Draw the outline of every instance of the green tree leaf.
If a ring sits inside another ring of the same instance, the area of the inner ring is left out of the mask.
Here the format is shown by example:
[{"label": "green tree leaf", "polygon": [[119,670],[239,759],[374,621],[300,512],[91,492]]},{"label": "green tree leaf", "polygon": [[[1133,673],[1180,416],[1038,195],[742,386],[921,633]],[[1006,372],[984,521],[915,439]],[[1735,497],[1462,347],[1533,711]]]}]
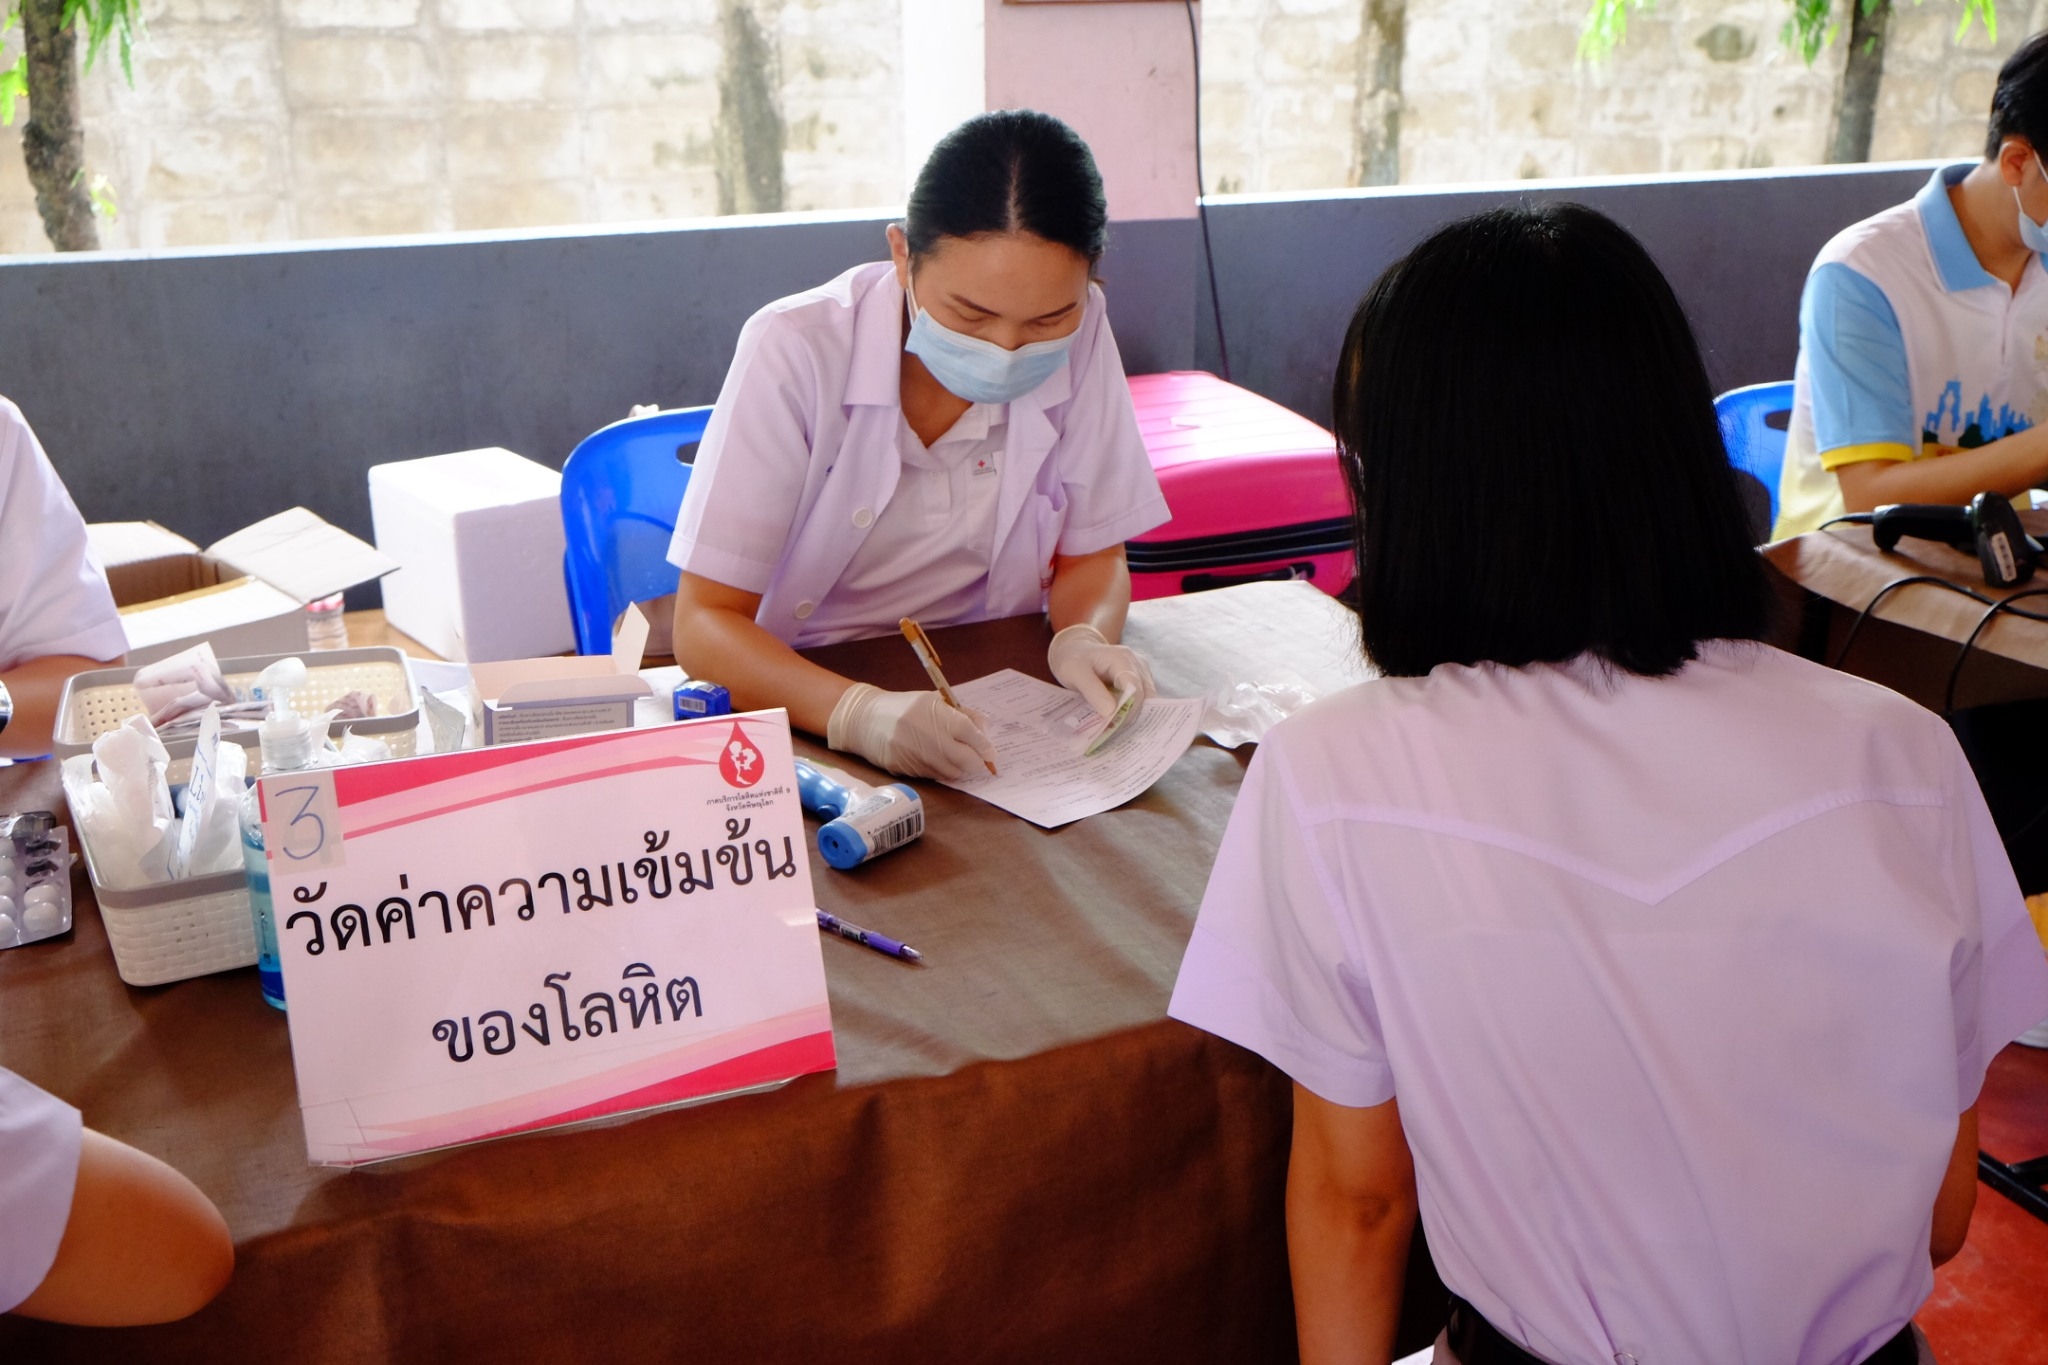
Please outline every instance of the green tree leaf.
[{"label": "green tree leaf", "polygon": [[[1834,0],[1790,0],[1791,13],[1781,31],[1781,41],[1811,67],[1821,52],[1832,45],[1840,29],[1833,16]],[[1626,37],[1628,10],[1649,8],[1655,0],[1591,0],[1580,30],[1579,56],[1595,63],[1611,55]],[[1955,0],[1963,12],[1955,35],[1959,41],[1975,22],[1981,22],[1992,42],[1997,39],[1997,0]],[[1859,4],[1866,15],[1876,10],[1879,0],[1848,0],[1852,4]]]},{"label": "green tree leaf", "polygon": [[115,39],[124,76],[129,86],[133,86],[132,41],[142,28],[141,0],[66,0],[63,15],[63,22],[74,25],[86,39],[85,70],[90,71],[108,40]]},{"label": "green tree leaf", "polygon": [[1582,25],[1577,53],[1581,59],[1597,63],[1609,57],[1626,37],[1628,13],[1630,9],[1649,9],[1656,0],[1592,0]]},{"label": "green tree leaf", "polygon": [[106,174],[96,174],[86,187],[96,215],[111,221],[117,220],[119,213],[118,201]]},{"label": "green tree leaf", "polygon": [[1997,39],[1997,19],[1996,0],[1961,0],[1963,14],[1955,35],[1958,41],[1967,33],[1973,21],[1981,20],[1986,30],[1988,39],[1995,43]]},{"label": "green tree leaf", "polygon": [[0,126],[13,126],[17,114],[19,102],[27,98],[27,57],[24,51],[11,66],[0,70]]}]

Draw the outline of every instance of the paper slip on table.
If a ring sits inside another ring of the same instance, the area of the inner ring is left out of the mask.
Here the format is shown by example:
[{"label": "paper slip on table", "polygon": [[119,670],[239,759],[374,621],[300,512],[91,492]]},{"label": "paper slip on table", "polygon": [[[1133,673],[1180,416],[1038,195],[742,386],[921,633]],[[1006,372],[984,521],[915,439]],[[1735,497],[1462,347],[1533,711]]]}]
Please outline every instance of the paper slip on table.
[{"label": "paper slip on table", "polygon": [[[1150,792],[1117,810],[1047,833],[942,785],[921,782],[931,828],[921,842],[848,875],[811,863],[821,906],[918,946],[921,968],[831,938],[822,943],[841,1065],[773,1091],[576,1131],[536,1134],[344,1172],[307,1166],[283,1019],[262,1003],[252,970],[140,990],[119,982],[82,872],[71,935],[0,954],[0,1063],[81,1106],[88,1124],[172,1162],[220,1204],[237,1243],[237,1271],[223,1296],[189,1321],[142,1330],[77,1330],[0,1317],[0,1360],[157,1362],[688,1359],[695,1361],[1293,1361],[1295,1354],[1281,1210],[1291,1105],[1288,1080],[1254,1055],[1163,1016],[1212,858],[1249,755],[1198,742]],[[1204,691],[1253,656],[1330,687],[1356,676],[1354,628],[1343,609],[1304,584],[1261,584],[1135,606],[1130,632],[1168,692]],[[934,632],[949,674],[965,679],[1008,665],[1043,676],[1047,626],[1033,617]],[[894,637],[815,651],[819,660],[885,686],[924,685],[911,652]],[[1443,1301],[1419,1245],[1403,1352],[1424,1346],[1441,1320]],[[61,805],[54,767],[0,769],[0,809]]]},{"label": "paper slip on table", "polygon": [[[1762,551],[1768,563],[1814,599],[1795,646],[1804,655],[1878,681],[1936,710],[1943,708],[1957,655],[1987,611],[1987,605],[1934,584],[1908,584],[1885,594],[1844,658],[1841,652],[1857,614],[1889,585],[1909,577],[1932,575],[1995,601],[2048,586],[2048,564],[2030,582],[2015,588],[1993,589],[1985,581],[1975,557],[1935,542],[1903,538],[1894,552],[1878,551],[1868,526],[1841,525],[1771,544]],[[1954,693],[1957,707],[2048,695],[2048,621],[2034,621],[2007,611],[1978,631]],[[2048,536],[2048,511],[2021,512],[2021,521],[2035,537]],[[2015,603],[2048,617],[2048,594]]]}]

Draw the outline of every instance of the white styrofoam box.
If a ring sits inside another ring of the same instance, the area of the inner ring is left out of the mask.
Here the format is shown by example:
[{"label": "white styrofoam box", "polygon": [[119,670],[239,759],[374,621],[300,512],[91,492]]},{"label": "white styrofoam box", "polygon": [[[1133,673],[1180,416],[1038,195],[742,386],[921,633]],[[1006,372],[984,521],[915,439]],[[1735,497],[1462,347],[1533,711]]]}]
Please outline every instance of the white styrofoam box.
[{"label": "white styrofoam box", "polygon": [[559,504],[560,474],[503,448],[487,448],[374,466],[367,472],[376,546],[401,566],[383,580],[384,611],[391,625],[447,659],[473,662],[528,658],[572,651],[575,647],[563,576],[564,533]]}]

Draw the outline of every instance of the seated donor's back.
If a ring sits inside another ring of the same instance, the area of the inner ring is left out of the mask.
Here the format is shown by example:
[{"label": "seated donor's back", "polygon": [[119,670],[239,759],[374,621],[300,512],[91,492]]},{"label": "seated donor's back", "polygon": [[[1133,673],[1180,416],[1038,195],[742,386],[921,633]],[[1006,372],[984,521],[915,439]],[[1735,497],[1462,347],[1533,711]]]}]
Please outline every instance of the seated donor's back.
[{"label": "seated donor's back", "polygon": [[2024,42],[2002,66],[1992,96],[1983,160],[1939,167],[1913,199],[1843,229],[1822,248],[1806,280],[1799,312],[1800,346],[1774,538],[1810,532],[1832,517],[1889,503],[1962,503],[1987,489],[2011,496],[2048,484],[2048,282],[2039,254],[2048,247],[2048,32]]},{"label": "seated donor's back", "polygon": [[[1172,1013],[1266,1055],[1297,1081],[1296,1180],[1305,1116],[1389,1115],[1414,1160],[1413,1189],[1443,1281],[1490,1324],[1545,1359],[1575,1365],[1782,1365],[1862,1361],[1898,1334],[1931,1288],[1930,1231],[1938,1196],[1990,1057],[2048,1007],[2048,970],[1974,782],[1944,723],[1893,693],[1761,645],[1767,602],[1693,340],[1670,288],[1634,239],[1588,208],[1499,210],[1446,228],[1383,276],[1359,308],[1337,369],[1335,419],[1358,510],[1362,644],[1386,676],[1325,700],[1270,733],[1248,772],[1178,981]],[[1290,1236],[1306,1360],[1329,1327],[1290,1197]]]}]

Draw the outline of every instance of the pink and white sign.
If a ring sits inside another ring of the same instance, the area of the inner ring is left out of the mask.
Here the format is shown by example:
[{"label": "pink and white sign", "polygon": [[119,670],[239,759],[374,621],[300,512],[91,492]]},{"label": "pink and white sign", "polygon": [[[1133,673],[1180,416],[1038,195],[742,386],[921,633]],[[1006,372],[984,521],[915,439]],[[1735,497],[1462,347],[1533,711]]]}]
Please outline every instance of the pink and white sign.
[{"label": "pink and white sign", "polygon": [[302,1115],[312,1162],[351,1165],[479,1139],[702,1098],[832,1068],[836,1058],[786,715],[770,712],[261,779],[264,829]]}]

